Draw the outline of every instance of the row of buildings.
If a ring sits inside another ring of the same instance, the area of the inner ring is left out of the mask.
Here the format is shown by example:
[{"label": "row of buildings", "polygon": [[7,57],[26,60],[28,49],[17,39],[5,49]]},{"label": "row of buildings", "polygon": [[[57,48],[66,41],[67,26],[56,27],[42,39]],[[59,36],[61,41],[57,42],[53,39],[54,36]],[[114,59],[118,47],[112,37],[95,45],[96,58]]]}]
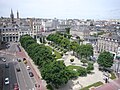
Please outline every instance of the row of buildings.
[{"label": "row of buildings", "polygon": [[[56,31],[65,32],[65,28],[70,28],[70,33],[73,37],[77,37],[78,36],[85,42],[91,43],[96,49],[96,52],[100,52],[105,50],[110,52],[116,55],[119,55],[120,57],[120,36],[119,32],[120,28],[120,20],[94,20],[86,19],[88,20],[70,19],[55,19],[57,18],[51,19],[31,18],[21,18],[19,17],[19,13],[17,10],[17,18],[15,18],[12,10],[11,9],[10,18],[6,18],[2,17],[0,19],[0,43],[1,41],[10,42],[15,42],[19,41],[20,37],[23,35],[27,34],[33,37],[34,38],[39,39],[39,37],[44,36],[46,36],[52,33],[55,33]],[[102,33],[103,35],[100,34]]]}]

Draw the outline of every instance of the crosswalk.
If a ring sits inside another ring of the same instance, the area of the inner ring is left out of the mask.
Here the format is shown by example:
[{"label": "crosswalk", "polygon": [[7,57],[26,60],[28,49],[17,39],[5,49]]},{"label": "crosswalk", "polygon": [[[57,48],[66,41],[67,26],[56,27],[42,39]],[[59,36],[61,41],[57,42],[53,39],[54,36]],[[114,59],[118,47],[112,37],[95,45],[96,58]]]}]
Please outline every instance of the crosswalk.
[{"label": "crosswalk", "polygon": [[30,89],[28,90],[37,90],[34,88]]},{"label": "crosswalk", "polygon": [[0,52],[2,55],[5,54],[10,55],[14,55],[15,57],[16,53],[13,53],[4,51],[0,51]]}]

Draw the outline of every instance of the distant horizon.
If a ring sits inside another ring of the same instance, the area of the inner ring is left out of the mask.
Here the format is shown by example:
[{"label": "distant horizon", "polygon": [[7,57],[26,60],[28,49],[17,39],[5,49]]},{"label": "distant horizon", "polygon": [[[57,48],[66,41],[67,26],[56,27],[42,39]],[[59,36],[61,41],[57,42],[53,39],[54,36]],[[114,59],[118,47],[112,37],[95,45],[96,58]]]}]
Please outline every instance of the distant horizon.
[{"label": "distant horizon", "polygon": [[61,19],[87,19],[102,20],[119,19],[120,19],[120,4],[119,6],[120,0],[90,0],[92,1],[84,0],[15,0],[7,1],[7,2],[4,0],[0,0],[0,16],[5,17],[10,17],[10,12],[12,8],[15,18],[18,9],[20,16],[20,18],[37,18],[54,19],[54,18]]},{"label": "distant horizon", "polygon": [[[105,19],[101,19],[89,18],[59,18],[55,17],[51,18],[45,17],[32,17],[28,16],[30,17],[19,17],[21,19],[25,18],[29,18],[42,19],[56,19],[54,18],[64,20],[72,19],[85,20],[120,20],[120,18],[115,18],[117,19],[113,18]],[[2,16],[0,17],[6,18],[10,18],[10,16]],[[17,18],[17,17],[13,17],[16,18]]]}]

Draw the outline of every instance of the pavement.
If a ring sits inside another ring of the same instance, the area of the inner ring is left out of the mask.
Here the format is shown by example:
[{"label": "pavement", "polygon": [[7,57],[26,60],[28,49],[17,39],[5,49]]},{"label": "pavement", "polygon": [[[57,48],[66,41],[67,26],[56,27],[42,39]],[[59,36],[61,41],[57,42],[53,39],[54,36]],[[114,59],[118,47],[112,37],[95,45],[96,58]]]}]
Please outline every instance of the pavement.
[{"label": "pavement", "polygon": [[[19,87],[20,90],[35,90],[34,87],[35,87],[32,81],[32,77],[31,79],[28,73],[30,72],[26,69],[25,63],[24,65],[23,60],[22,62],[18,62],[17,60],[18,56],[17,58],[16,53],[17,52],[19,51],[16,45],[18,44],[14,43],[11,43],[10,48],[2,50],[0,50],[0,55],[1,57],[5,57],[6,58],[6,62],[0,61],[0,65],[3,70],[3,89],[1,90],[13,90],[13,87],[14,83],[18,83]],[[7,77],[8,77],[10,82],[10,83],[9,85],[5,85],[4,83],[4,79]],[[9,63],[9,68],[5,68],[5,63]],[[20,68],[20,72],[17,72],[16,69],[18,67]]]},{"label": "pavement", "polygon": [[116,80],[112,81],[109,83],[103,85],[103,86],[95,88],[94,90],[120,90],[120,78],[119,78]]},{"label": "pavement", "polygon": [[2,90],[3,86],[3,69],[1,68],[1,64],[0,67],[0,90]]},{"label": "pavement", "polygon": [[[33,61],[28,55],[25,50],[21,47],[20,46],[21,52],[16,52],[16,54],[18,57],[23,58],[23,57],[27,59],[27,65],[31,67],[31,71],[33,72],[35,79],[35,83],[33,84],[37,84],[36,90],[46,90],[46,84],[44,80],[41,80],[41,78],[42,78],[39,70],[36,65],[35,65]],[[40,84],[40,88],[39,86]]]},{"label": "pavement", "polygon": [[[17,80],[14,67],[15,67],[15,62],[11,61],[13,60],[13,57],[12,56],[0,53],[0,57],[4,57],[3,56],[6,58],[6,62],[0,61],[0,67],[2,68],[3,72],[3,78],[2,76],[3,80],[3,84],[2,82],[3,88],[3,90],[12,90],[13,88],[14,83],[17,83]],[[5,82],[4,84],[5,81],[4,80],[6,79],[4,78],[9,78],[10,85],[9,83],[9,85],[5,85]],[[5,64],[8,63],[9,64],[9,68],[5,68]]]}]

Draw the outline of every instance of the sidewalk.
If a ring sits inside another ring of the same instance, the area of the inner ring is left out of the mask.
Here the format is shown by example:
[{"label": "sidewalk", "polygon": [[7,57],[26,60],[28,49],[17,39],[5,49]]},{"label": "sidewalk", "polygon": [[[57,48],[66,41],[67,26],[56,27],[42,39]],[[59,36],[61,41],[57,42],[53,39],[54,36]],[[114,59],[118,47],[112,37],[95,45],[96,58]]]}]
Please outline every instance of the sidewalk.
[{"label": "sidewalk", "polygon": [[[21,52],[17,52],[16,55],[21,58],[26,58],[27,60],[27,65],[29,65],[30,66],[32,71],[34,74],[34,75],[36,82],[35,84],[40,85],[40,87],[37,87],[36,90],[46,90],[46,85],[45,81],[41,80],[41,78],[42,78],[39,70],[32,60],[28,55],[25,50],[21,47],[19,48],[21,48]],[[43,83],[44,83],[44,84],[43,85]]]}]

